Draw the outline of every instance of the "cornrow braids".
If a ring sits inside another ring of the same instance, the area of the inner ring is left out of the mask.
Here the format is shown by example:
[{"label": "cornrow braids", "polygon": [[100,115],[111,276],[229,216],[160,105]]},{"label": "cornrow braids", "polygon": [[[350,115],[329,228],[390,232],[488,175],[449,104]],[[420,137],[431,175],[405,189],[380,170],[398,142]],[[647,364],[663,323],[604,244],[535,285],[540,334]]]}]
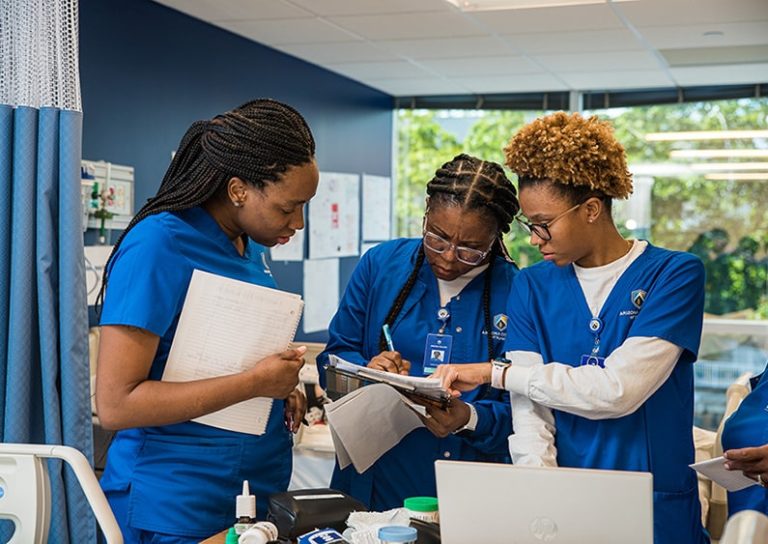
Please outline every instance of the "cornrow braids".
[{"label": "cornrow braids", "polygon": [[104,279],[96,304],[99,312],[107,286],[109,265],[128,232],[146,217],[166,211],[181,211],[205,204],[235,176],[260,189],[269,183],[274,183],[291,167],[304,165],[313,159],[315,152],[315,142],[309,126],[299,112],[286,104],[270,99],[258,99],[244,104],[209,121],[198,121],[192,124],[182,138],[177,151],[166,172],[156,195],[148,200],[136,214],[118,239],[105,266]]},{"label": "cornrow braids", "polygon": [[[499,164],[489,161],[485,161],[466,154],[461,154],[441,166],[427,186],[429,207],[444,205],[456,205],[468,210],[490,212],[498,230],[498,235],[491,252],[483,290],[484,323],[488,336],[488,359],[492,359],[493,349],[490,308],[491,304],[491,271],[495,257],[501,254],[507,261],[512,261],[503,243],[502,234],[508,232],[511,224],[520,208],[515,187],[507,177]],[[423,245],[420,243],[413,270],[398,294],[385,320],[386,325],[393,326],[414,284],[425,257]],[[386,341],[382,333],[380,337],[379,347],[382,352],[387,348]]]},{"label": "cornrow braids", "polygon": [[507,177],[501,165],[494,162],[482,160],[466,154],[461,154],[441,166],[426,187],[431,207],[435,201],[444,201],[468,210],[487,210],[492,214],[500,233],[506,233],[519,210],[519,204],[515,187]]}]

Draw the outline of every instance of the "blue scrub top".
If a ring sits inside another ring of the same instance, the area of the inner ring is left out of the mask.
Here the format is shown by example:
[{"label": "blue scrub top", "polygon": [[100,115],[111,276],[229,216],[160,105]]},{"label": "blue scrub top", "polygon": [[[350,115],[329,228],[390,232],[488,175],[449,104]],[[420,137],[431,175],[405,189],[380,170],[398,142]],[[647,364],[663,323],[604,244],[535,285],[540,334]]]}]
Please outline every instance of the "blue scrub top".
[{"label": "blue scrub top", "polygon": [[[333,488],[346,492],[377,511],[401,506],[408,496],[436,496],[434,461],[438,459],[508,461],[507,437],[512,433],[510,406],[507,394],[486,386],[462,395],[462,400],[473,403],[478,413],[478,425],[475,432],[438,439],[426,428],[415,429],[363,474],[358,474],[352,465],[342,471],[336,466],[331,484]],[[414,266],[421,239],[400,239],[380,244],[367,252],[356,268],[329,329],[329,341],[325,350],[318,358],[320,373],[324,380],[323,365],[327,364],[328,354],[332,353],[361,366],[380,353],[379,339],[386,316]],[[447,305],[450,314],[445,333],[454,336],[450,363],[487,361],[501,354],[507,326],[506,301],[517,267],[498,256],[490,269],[493,353],[489,356],[485,329],[482,296],[487,270],[474,279]],[[441,324],[437,317],[440,299],[437,281],[425,258],[412,289],[391,329],[394,347],[411,363],[411,375],[424,376],[423,358],[427,333],[438,333]]]},{"label": "blue scrub top", "polygon": [[[241,492],[243,479],[249,479],[251,492],[257,499],[257,513],[262,518],[266,515],[268,495],[287,490],[292,468],[292,437],[283,422],[283,400],[274,400],[265,434],[256,436],[234,432],[192,422],[163,426],[127,429],[117,433],[109,449],[106,469],[100,482],[108,497],[113,493],[129,493],[126,519],[118,520],[122,527],[192,537],[207,537],[231,525],[235,518],[235,496]],[[110,265],[108,284],[100,324],[141,327],[161,337],[148,379],[161,380],[193,270],[197,269],[268,287],[276,287],[266,262],[263,247],[249,240],[242,257],[212,217],[202,207],[176,212],[164,212],[144,218],[126,235]]]},{"label": "blue scrub top", "polygon": [[[739,407],[726,422],[721,438],[723,450],[762,446],[768,443],[768,376],[768,372],[764,371],[761,375],[753,380],[753,390],[742,402]],[[728,512],[730,516],[742,510],[756,510],[768,515],[768,489],[758,486],[753,486],[740,491],[728,493]]]},{"label": "blue scrub top", "polygon": [[[554,409],[558,466],[569,467],[647,471],[653,473],[655,543],[671,544],[707,542],[701,524],[696,474],[687,466],[695,460],[692,437],[693,415],[693,363],[697,358],[702,326],[704,294],[704,273],[702,263],[692,255],[649,246],[619,278],[600,312],[603,328],[599,336],[601,357],[606,357],[630,337],[659,337],[684,349],[670,377],[637,411],[621,418],[593,420]],[[505,349],[540,353],[544,361],[580,366],[582,357],[591,353],[595,338],[589,327],[592,315],[572,266],[558,267],[550,262],[543,262],[522,271],[516,279],[509,301],[510,322]]]}]

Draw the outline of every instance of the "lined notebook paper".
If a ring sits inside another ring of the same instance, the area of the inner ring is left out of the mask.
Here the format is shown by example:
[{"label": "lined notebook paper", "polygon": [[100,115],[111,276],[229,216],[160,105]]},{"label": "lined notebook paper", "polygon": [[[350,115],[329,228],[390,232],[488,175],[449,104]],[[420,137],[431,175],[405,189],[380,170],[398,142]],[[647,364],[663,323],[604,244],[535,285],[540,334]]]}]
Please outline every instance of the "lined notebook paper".
[{"label": "lined notebook paper", "polygon": [[[303,306],[301,296],[201,271],[194,270],[163,376],[164,381],[190,381],[238,373],[253,367],[257,362],[267,356],[287,349],[295,334]],[[265,433],[272,405],[271,398],[254,398],[198,418],[193,421],[224,429],[257,435]]]}]

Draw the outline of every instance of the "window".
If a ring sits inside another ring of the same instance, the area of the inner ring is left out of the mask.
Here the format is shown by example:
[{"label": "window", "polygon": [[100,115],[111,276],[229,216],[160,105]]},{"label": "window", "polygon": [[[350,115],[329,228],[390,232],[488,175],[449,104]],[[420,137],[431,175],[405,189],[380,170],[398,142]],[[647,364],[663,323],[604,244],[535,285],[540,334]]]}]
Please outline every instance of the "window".
[{"label": "window", "polygon": [[[753,98],[594,110],[585,112],[610,119],[626,151],[635,182],[635,192],[628,201],[616,201],[613,216],[624,235],[648,240],[655,245],[695,253],[704,263],[707,275],[704,332],[696,372],[696,424],[713,430],[723,415],[726,388],[743,372],[761,373],[768,359],[768,167],[768,137],[648,140],[646,134],[686,131],[768,130],[768,98]],[[458,110],[398,110],[397,233],[401,236],[420,236],[426,185],[437,167],[462,151],[503,164],[503,145],[524,124],[546,111]],[[506,241],[513,257],[524,267],[539,260],[538,252],[529,245],[527,235],[515,225]],[[696,152],[715,149],[758,155],[754,157],[680,157],[672,151]]]}]

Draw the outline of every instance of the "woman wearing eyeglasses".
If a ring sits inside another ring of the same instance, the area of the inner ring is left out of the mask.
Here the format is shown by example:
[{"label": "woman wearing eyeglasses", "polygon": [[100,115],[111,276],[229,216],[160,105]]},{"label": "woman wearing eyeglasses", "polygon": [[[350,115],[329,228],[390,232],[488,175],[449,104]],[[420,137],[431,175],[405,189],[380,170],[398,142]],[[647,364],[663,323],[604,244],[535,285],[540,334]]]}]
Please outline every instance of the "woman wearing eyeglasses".
[{"label": "woman wearing eyeglasses", "polygon": [[[490,361],[502,352],[507,327],[506,302],[517,268],[508,256],[502,240],[519,208],[515,189],[500,165],[461,154],[440,168],[428,185],[423,238],[395,240],[378,245],[364,255],[353,274],[330,328],[327,349],[317,358],[321,368],[333,353],[351,362],[389,372],[428,377],[442,362]],[[510,408],[507,394],[482,386],[464,395],[446,411],[427,406],[430,417],[424,420],[425,427],[414,430],[361,475],[351,466],[341,471],[337,466],[330,486],[354,496],[376,511],[402,506],[405,497],[436,495],[434,463],[435,459],[508,461],[507,437],[511,432]],[[393,350],[388,348],[382,325],[390,327]]]},{"label": "woman wearing eyeglasses", "polygon": [[693,364],[697,358],[703,319],[704,275],[702,262],[690,254],[658,248],[643,240],[624,239],[611,218],[611,199],[628,197],[633,188],[623,148],[616,140],[608,122],[559,112],[539,119],[522,128],[505,149],[508,167],[518,175],[523,226],[530,232],[530,242],[539,249],[545,261],[522,271],[515,280],[508,306],[510,318],[505,347],[508,364],[446,365],[435,374],[458,393],[484,383],[511,393],[514,434],[509,438],[510,452],[516,464],[641,471],[653,473],[655,544],[696,544],[708,541],[702,526],[695,473],[687,466],[695,460],[692,439],[693,393]]}]

